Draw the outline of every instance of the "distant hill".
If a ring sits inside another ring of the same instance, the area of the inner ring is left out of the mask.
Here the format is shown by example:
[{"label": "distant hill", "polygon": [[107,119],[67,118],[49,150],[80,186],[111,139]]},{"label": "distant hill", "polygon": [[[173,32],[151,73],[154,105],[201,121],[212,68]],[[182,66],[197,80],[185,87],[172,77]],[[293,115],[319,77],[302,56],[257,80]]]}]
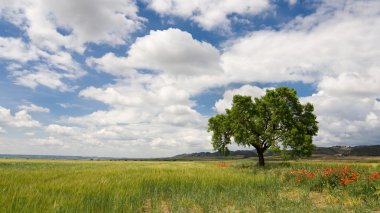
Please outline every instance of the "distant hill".
[{"label": "distant hill", "polygon": [[[107,157],[85,156],[69,156],[47,155],[28,155],[6,154],[0,154],[0,158],[18,158],[41,159],[78,159],[101,160],[144,160],[165,160],[169,161],[178,160],[199,160],[232,159],[237,159],[248,158],[257,156],[256,152],[251,150],[239,150],[235,151],[231,151],[229,156],[224,156],[218,152],[203,152],[186,154],[182,154],[171,157],[161,158],[117,158]],[[369,146],[343,146],[321,147],[317,147],[312,155],[319,156],[380,156],[380,145],[371,145]],[[265,155],[270,156],[273,154],[269,151]]]},{"label": "distant hill", "polygon": [[380,156],[380,145],[372,145],[370,146],[356,146],[352,147],[348,146],[343,146],[323,147],[317,147],[315,151],[314,150],[314,154],[325,155],[330,155],[351,156]]},{"label": "distant hill", "polygon": [[[380,156],[380,145],[371,145],[369,146],[356,146],[352,147],[348,146],[343,146],[321,147],[317,147],[312,155],[342,156]],[[229,156],[225,157],[219,152],[203,152],[187,154],[183,154],[174,156],[173,159],[183,159],[216,158],[246,158],[253,157],[257,156],[256,152],[249,150],[239,150],[237,151],[231,151]],[[265,154],[268,156],[272,155],[272,153],[268,152]]]},{"label": "distant hill", "polygon": [[257,154],[251,150],[238,150],[236,151],[231,151],[229,155],[227,156],[223,156],[221,153],[217,152],[203,152],[187,154],[183,154],[177,155],[171,158],[178,159],[190,159],[195,158],[193,159],[202,158],[246,158],[253,157],[257,156]]}]

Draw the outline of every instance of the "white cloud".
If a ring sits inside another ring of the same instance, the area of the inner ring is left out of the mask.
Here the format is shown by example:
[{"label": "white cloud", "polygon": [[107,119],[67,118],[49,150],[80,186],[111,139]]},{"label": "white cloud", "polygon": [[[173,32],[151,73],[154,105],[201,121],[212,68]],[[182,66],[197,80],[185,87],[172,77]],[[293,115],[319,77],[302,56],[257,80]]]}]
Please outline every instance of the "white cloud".
[{"label": "white cloud", "polygon": [[[208,135],[205,129],[206,119],[197,112],[191,108],[194,104],[190,99],[191,95],[188,91],[178,86],[182,82],[176,82],[174,79],[162,74],[138,74],[118,80],[115,84],[106,85],[102,88],[88,87],[80,92],[80,96],[102,102],[108,105],[108,110],[100,110],[84,116],[65,118],[62,122],[69,126],[73,124],[79,125],[81,130],[69,137],[71,141],[84,141],[102,146],[104,150],[119,146],[119,150],[113,150],[117,155],[135,157],[147,156],[151,157],[166,156],[177,154],[179,149],[183,152],[196,149],[199,150],[209,149],[210,145],[207,139]],[[165,144],[165,147],[172,147],[181,144],[181,146],[174,149],[165,149],[155,146],[159,137],[161,140],[160,144]],[[187,142],[188,138],[187,133],[196,133],[198,139],[192,142]],[[119,153],[121,149],[125,149],[124,154]],[[195,144],[193,148],[191,144]]]},{"label": "white cloud", "polygon": [[85,72],[78,63],[73,60],[70,54],[65,52],[53,53],[49,53],[39,50],[38,54],[41,60],[39,61],[33,61],[34,65],[30,66],[26,64],[20,63],[21,61],[16,62],[12,63],[5,68],[10,73],[10,77],[14,78],[14,83],[20,85],[34,89],[38,86],[45,86],[52,89],[57,89],[61,91],[67,91],[71,90],[75,87],[68,83],[80,78],[86,74],[86,70]]},{"label": "white cloud", "polygon": [[[96,100],[104,103],[108,105],[110,109],[107,111],[97,111],[85,117],[74,118],[70,118],[70,121],[74,122],[87,120],[82,123],[97,123],[103,125],[115,124],[136,123],[153,122],[158,119],[158,115],[164,112],[169,113],[172,106],[175,108],[181,106],[185,108],[193,106],[194,102],[190,101],[190,94],[186,90],[170,85],[165,84],[159,77],[150,79],[150,81],[139,82],[138,79],[127,84],[123,81],[119,81],[117,84],[111,85],[107,85],[103,88],[88,87],[80,92],[80,95],[86,98]],[[190,112],[195,112],[188,108],[186,109]],[[200,116],[197,112],[196,116]]]},{"label": "white cloud", "polygon": [[[72,57],[70,53],[62,51],[55,52],[45,51],[38,48],[34,45],[25,43],[21,39],[5,38],[0,37],[0,50],[3,49],[4,53],[2,56],[0,52],[0,58],[2,58],[6,61],[11,62],[6,66],[6,70],[10,73],[10,77],[15,78],[14,82],[17,84],[32,88],[36,88],[39,84],[54,89],[58,89],[62,91],[66,91],[69,90],[70,86],[62,81],[63,79],[73,81],[85,75],[86,73],[81,67]],[[4,40],[4,45],[1,44]],[[32,62],[29,64],[26,62]]]},{"label": "white cloud", "polygon": [[141,122],[148,122],[150,118],[150,114],[132,107],[131,109],[121,110],[122,109],[107,110],[109,111],[103,110],[96,111],[88,115],[77,117],[70,117],[65,120],[70,123],[74,123],[81,124],[87,126],[91,126],[95,125],[98,126],[117,125],[121,125],[130,123]]},{"label": "white cloud", "polygon": [[111,74],[115,76],[128,76],[136,74],[137,71],[131,67],[125,59],[125,57],[120,57],[114,56],[116,55],[112,53],[108,53],[106,54],[100,58],[98,58],[90,57],[86,59],[86,64],[91,67],[93,67],[104,72]]},{"label": "white cloud", "polygon": [[82,70],[81,65],[73,59],[73,58],[70,53],[63,51],[59,51],[54,53],[50,53],[43,51],[42,50],[41,54],[44,59],[47,63],[45,64],[52,69],[58,70],[62,70],[63,72],[61,73],[64,78],[71,79],[76,79],[82,77],[86,72]]},{"label": "white cloud", "polygon": [[240,15],[257,15],[271,8],[268,0],[253,0],[249,1],[241,0],[229,1],[231,0],[194,0],[190,1],[176,0],[144,0],[148,3],[148,7],[153,10],[162,15],[170,15],[190,19],[200,25],[203,29],[212,30],[217,28],[225,30],[229,30],[231,23],[229,16],[237,14]]},{"label": "white cloud", "polygon": [[[234,82],[250,82],[254,81],[267,82],[300,81],[314,83],[319,91],[315,94],[302,100],[314,103],[320,127],[320,131],[316,140],[317,145],[333,145],[378,144],[379,112],[378,106],[380,73],[380,50],[380,43],[378,39],[380,28],[376,27],[380,25],[380,2],[376,1],[324,1],[317,9],[316,13],[303,17],[298,17],[279,30],[263,30],[254,32],[244,37],[230,40],[224,44],[224,50],[222,56],[222,66],[229,79]],[[222,101],[218,103],[224,107],[217,108],[218,112],[227,105]]]},{"label": "white cloud", "polygon": [[124,75],[134,69],[145,69],[152,70],[171,75],[201,75],[221,73],[221,68],[219,64],[220,60],[219,51],[207,42],[203,42],[193,39],[191,34],[177,29],[170,28],[166,30],[150,31],[150,34],[136,39],[135,43],[132,44],[128,52],[128,56],[125,58],[119,58],[111,53],[106,55],[99,59],[93,58],[88,58],[87,63],[91,65],[95,65],[102,70],[114,74]]},{"label": "white cloud", "polygon": [[75,134],[79,133],[77,128],[69,126],[64,126],[55,124],[51,124],[46,127],[46,132],[61,135],[68,135]]},{"label": "white cloud", "polygon": [[[211,46],[195,40],[188,33],[173,29],[162,31],[153,31],[148,35],[138,39],[131,46],[126,57],[117,57],[110,53],[101,58],[90,58],[87,63],[102,70],[122,78],[118,83],[100,88],[90,87],[80,92],[81,96],[106,103],[110,109],[95,112],[86,116],[68,118],[66,121],[84,125],[95,125],[95,132],[116,141],[118,132],[108,130],[110,126],[121,125],[124,130],[130,133],[126,140],[134,144],[137,140],[149,147],[165,147],[169,151],[181,140],[191,127],[205,142],[204,147],[209,147],[209,135],[204,133],[207,121],[194,110],[190,98],[207,88],[232,82],[267,82],[300,81],[315,83],[323,96],[319,99],[315,96],[303,99],[315,104],[321,131],[316,139],[317,145],[330,145],[355,142],[346,138],[365,138],[372,142],[375,134],[369,134],[377,125],[378,112],[374,109],[378,77],[377,71],[379,52],[371,48],[377,45],[377,29],[372,29],[378,21],[375,10],[364,11],[360,4],[352,1],[345,9],[335,5],[332,9],[328,9],[329,2],[325,2],[315,14],[297,19],[278,31],[263,30],[254,32],[244,37],[225,42],[221,59],[217,50]],[[215,103],[215,109],[220,113],[230,106],[234,94],[250,95],[258,97],[266,92],[260,88],[246,85],[238,89],[226,91],[223,98]],[[154,70],[158,73],[147,73],[136,71],[140,69]],[[204,62],[208,55],[215,55],[207,59],[212,65]],[[208,73],[207,70],[217,70],[216,74]],[[366,88],[358,86],[369,81]],[[339,103],[341,96],[348,97]],[[220,74],[220,63],[224,73]],[[205,67],[214,67],[218,69],[205,69]],[[179,129],[173,133],[174,125]],[[197,71],[203,68],[205,72]],[[358,78],[354,73],[360,73]],[[166,92],[163,88],[169,88]]]},{"label": "white cloud", "polygon": [[[107,43],[113,45],[125,43],[131,33],[141,28],[143,19],[137,16],[138,9],[134,1],[130,0],[125,1],[121,0],[114,0],[111,2],[100,0],[80,0],[82,1],[70,0],[65,2],[40,0],[30,1],[17,0],[15,1],[4,1],[0,4],[1,16],[24,29],[33,44],[41,48],[45,48],[55,52],[60,49],[61,46],[81,52],[84,52],[84,45],[89,42],[100,43]],[[60,29],[66,31],[66,33],[60,33]]]},{"label": "white cloud", "polygon": [[133,66],[137,68],[142,68],[155,70],[175,75],[200,75],[220,71],[219,60],[219,51],[207,42],[200,42],[193,39],[191,34],[177,29],[170,29],[162,31],[151,31],[149,35],[137,39],[135,43],[131,45],[128,55],[127,61]]},{"label": "white cloud", "polygon": [[379,11],[380,1],[349,1],[337,3],[333,1],[327,1],[320,6],[315,13],[304,17],[298,17],[280,30],[267,30],[255,31],[244,37],[226,42],[222,59],[222,65],[226,73],[232,81],[239,81],[250,82],[254,81],[267,82],[297,81],[312,82],[319,81],[322,76],[328,76],[335,77],[342,73],[359,73],[364,77],[368,74],[369,79],[374,75],[369,71],[374,68],[378,69],[380,65],[379,56],[380,43],[378,39],[380,28],[376,27],[380,25]]},{"label": "white cloud", "polygon": [[159,157],[172,156],[181,153],[198,151],[211,150],[211,146],[209,142],[208,133],[202,129],[197,129],[192,126],[182,126],[160,123],[141,123],[139,124],[124,124],[96,126],[88,126],[78,127],[77,131],[72,132],[69,134],[64,134],[56,132],[48,132],[48,136],[37,141],[33,141],[33,145],[37,145],[42,148],[47,147],[55,147],[50,143],[64,146],[66,150],[61,151],[71,155],[78,152],[82,155],[93,155],[123,157]]},{"label": "white cloud", "polygon": [[82,0],[80,1],[73,0],[64,2],[56,1],[44,1],[44,10],[48,13],[53,13],[54,17],[53,21],[55,21],[57,26],[68,28],[71,32],[73,37],[83,44],[87,42],[114,44],[123,44],[130,34],[140,28],[142,19],[137,16],[138,9],[135,3],[135,1],[131,0],[124,1],[120,0],[114,0],[111,2],[100,0]]},{"label": "white cloud", "polygon": [[244,85],[237,89],[227,90],[224,92],[223,99],[219,99],[215,104],[214,109],[219,113],[225,113],[225,109],[230,108],[232,104],[233,96],[239,94],[239,95],[252,96],[252,98],[259,97],[266,94],[266,90],[255,86],[248,85]]},{"label": "white cloud", "polygon": [[8,126],[15,127],[27,127],[29,128],[34,127],[38,127],[42,125],[37,121],[32,119],[32,117],[28,114],[26,110],[22,110],[17,112],[13,115],[12,115],[10,110],[2,107],[0,105],[0,123]]},{"label": "white cloud", "polygon": [[53,89],[57,89],[61,91],[66,91],[70,90],[70,87],[62,81],[63,76],[64,75],[50,70],[46,67],[38,67],[38,70],[34,71],[26,71],[28,70],[20,71],[13,71],[13,76],[16,78],[15,81],[16,84],[35,89],[38,85],[46,86],[47,87]]},{"label": "white cloud", "polygon": [[[91,98],[105,103],[113,106],[117,105],[126,106],[134,106],[142,104],[143,101],[143,97],[137,96],[132,93],[136,92],[138,91],[133,91],[131,90],[135,88],[115,88],[111,87],[105,88],[101,88],[89,87],[79,93],[79,95],[87,98]],[[127,98],[123,93],[125,92],[131,94],[131,97]],[[123,90],[119,92],[118,90]]]},{"label": "white cloud", "polygon": [[[167,84],[159,78],[155,78],[150,81],[145,82],[139,82],[137,79],[135,83],[128,84],[124,81],[120,81],[114,85],[109,85],[102,89],[91,87],[81,91],[80,94],[85,97],[94,99],[105,103],[113,107],[118,108],[125,108],[125,106],[136,107],[143,105],[147,108],[152,107],[162,106],[166,106],[169,104],[179,104],[192,105],[192,102],[188,100],[190,97],[189,92],[180,88]],[[160,80],[162,84],[159,84]]]},{"label": "white cloud", "polygon": [[34,139],[33,142],[38,145],[46,147],[58,147],[65,148],[67,146],[66,143],[54,137],[49,137],[47,138],[42,138]]},{"label": "white cloud", "polygon": [[351,96],[347,94],[340,96],[341,95],[333,96],[321,91],[316,94],[300,99],[304,102],[310,102],[314,104],[316,116],[319,122],[320,130],[316,139],[316,144],[325,146],[336,145],[343,145],[378,144],[379,132],[377,131],[380,127],[380,110],[375,106],[379,103],[376,99],[365,97],[358,97],[355,93]]},{"label": "white cloud", "polygon": [[[209,43],[199,41],[192,38],[191,34],[180,30],[170,28],[170,29],[159,31],[151,31],[149,35],[137,39],[135,43],[131,45],[126,57],[117,57],[111,53],[107,54],[100,58],[91,58],[87,59],[87,64],[95,67],[99,70],[121,77],[126,84],[133,85],[129,90],[124,92],[133,93],[131,92],[140,93],[144,90],[145,85],[149,85],[151,90],[158,90],[164,93],[169,93],[176,90],[185,92],[187,96],[196,94],[209,87],[223,85],[228,81],[223,74],[220,64],[220,58],[219,51]],[[130,98],[126,100],[122,100],[128,102],[137,100]],[[113,95],[109,94],[110,97],[117,98]],[[107,93],[113,93],[110,89]]]},{"label": "white cloud", "polygon": [[28,104],[30,105],[22,105],[18,107],[20,110],[24,110],[28,112],[50,112],[50,109],[43,107],[33,104]]},{"label": "white cloud", "polygon": [[6,130],[4,128],[0,126],[0,134],[2,134],[6,133]]},{"label": "white cloud", "polygon": [[[112,45],[123,45],[127,43],[131,33],[141,28],[144,20],[137,15],[138,8],[133,0],[115,0],[111,2],[100,0],[83,0],[79,1],[71,0],[65,2],[40,0],[34,1],[25,1],[21,0],[11,1],[6,0],[1,2],[0,7],[0,18],[10,22],[17,26],[23,32],[26,39],[16,38],[6,38],[0,37],[0,58],[17,63],[18,68],[14,69],[15,65],[7,67],[11,77],[15,78],[15,83],[26,87],[35,88],[40,85],[53,89],[57,89],[61,91],[68,91],[72,90],[76,87],[71,85],[66,81],[73,81],[83,76],[87,73],[82,69],[80,64],[74,60],[71,55],[75,50],[79,53],[83,53],[89,43],[105,44]],[[32,65],[25,62],[33,61]]]},{"label": "white cloud", "polygon": [[24,135],[31,137],[35,136],[35,132],[25,132]]},{"label": "white cloud", "polygon": [[319,82],[318,87],[321,91],[324,91],[337,97],[345,96],[362,97],[369,97],[376,98],[379,96],[380,86],[380,67],[373,72],[367,71],[367,73],[348,73],[350,72],[340,74],[336,77],[331,77],[329,76],[325,77]]},{"label": "white cloud", "polygon": [[192,109],[188,106],[180,105],[173,105],[171,106],[165,107],[162,112],[158,115],[158,119],[160,122],[170,124],[183,126],[188,125],[196,125],[202,122],[198,112]]},{"label": "white cloud", "polygon": [[290,6],[294,6],[297,2],[297,0],[288,0],[288,3]]},{"label": "white cloud", "polygon": [[14,60],[18,61],[25,62],[38,59],[37,49],[35,47],[25,44],[21,39],[17,38],[8,38],[0,37],[0,59],[10,60]]},{"label": "white cloud", "polygon": [[[115,84],[106,85],[101,88],[89,87],[80,92],[80,96],[102,102],[108,106],[108,110],[99,110],[87,115],[75,117],[69,117],[62,120],[67,126],[74,124],[82,129],[70,137],[72,141],[81,141],[80,138],[86,137],[86,141],[106,147],[113,146],[128,147],[124,156],[148,156],[153,157],[174,155],[179,152],[187,152],[190,150],[210,150],[210,144],[208,141],[208,134],[205,128],[208,120],[193,109],[194,102],[189,99],[192,97],[192,91],[185,90],[186,86],[181,85],[183,81],[176,82],[176,77],[171,77],[165,74],[136,74],[118,80]],[[190,138],[189,133],[197,135]]]},{"label": "white cloud", "polygon": [[[40,137],[34,141],[38,153],[44,146],[54,151],[65,146],[66,153],[98,153],[103,156],[150,157],[167,156],[187,152],[211,150],[210,135],[206,130],[207,118],[196,111],[194,97],[209,88],[236,83],[297,81],[312,82],[318,90],[315,95],[301,99],[314,103],[320,126],[320,132],[315,141],[319,145],[379,143],[380,112],[379,91],[380,43],[378,39],[380,22],[379,15],[380,2],[375,1],[322,1],[315,14],[299,17],[277,30],[258,30],[239,38],[233,37],[222,45],[222,51],[204,41],[194,39],[190,33],[177,29],[157,30],[139,38],[130,46],[125,56],[109,53],[100,58],[87,58],[87,66],[114,75],[113,83],[100,86],[89,86],[78,93],[80,97],[104,103],[108,107],[82,116],[64,117],[41,129],[34,135]],[[142,26],[143,20],[138,16],[135,2],[114,0],[115,5],[105,1],[69,1],[65,3],[39,0],[35,1],[0,1],[1,17],[19,26],[27,39],[15,38],[0,38],[0,57],[8,62],[7,69],[15,83],[36,89],[39,85],[67,92],[76,88],[69,83],[85,75],[81,65],[74,59],[73,50],[82,53],[89,42],[113,45],[127,44],[130,35]],[[259,14],[270,9],[269,1],[201,1],[153,0],[148,2],[149,7],[162,15],[177,16],[194,21],[206,30],[220,29],[228,30],[232,22],[247,22],[244,18]],[[30,116],[27,112],[47,110],[26,105],[13,115],[9,109],[0,108],[0,123],[7,131],[9,127],[37,127],[42,125]],[[259,97],[265,93],[264,89],[244,84],[241,88],[226,90],[222,98],[215,103],[215,110],[220,113],[230,106],[234,93]],[[61,103],[62,107],[80,107],[75,103]],[[288,0],[290,5],[296,1]]]}]

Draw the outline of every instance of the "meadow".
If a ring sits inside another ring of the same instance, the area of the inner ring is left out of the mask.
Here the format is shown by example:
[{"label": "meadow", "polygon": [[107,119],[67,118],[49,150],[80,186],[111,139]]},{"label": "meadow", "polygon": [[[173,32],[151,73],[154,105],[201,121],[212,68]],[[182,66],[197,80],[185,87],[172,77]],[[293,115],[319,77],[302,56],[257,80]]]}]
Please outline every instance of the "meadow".
[{"label": "meadow", "polygon": [[[17,159],[0,159],[0,212],[156,212],[365,212],[380,211],[379,178],[373,182],[369,191],[358,190],[355,186],[339,185],[335,187],[325,186],[316,189],[312,183],[306,183],[309,176],[305,175],[305,180],[298,181],[298,171],[307,172],[317,168],[336,167],[336,162],[301,161],[281,162],[268,162],[265,170],[255,166],[256,159],[220,161],[101,161],[79,160],[39,160]],[[380,171],[380,163],[356,163],[343,163],[366,174],[375,174]]]}]

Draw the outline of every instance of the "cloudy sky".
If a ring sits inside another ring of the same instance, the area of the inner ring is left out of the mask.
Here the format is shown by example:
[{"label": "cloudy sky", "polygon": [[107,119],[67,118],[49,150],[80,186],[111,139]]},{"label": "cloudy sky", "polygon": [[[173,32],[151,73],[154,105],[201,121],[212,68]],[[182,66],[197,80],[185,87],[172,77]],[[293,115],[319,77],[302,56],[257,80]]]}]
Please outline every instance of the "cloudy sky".
[{"label": "cloudy sky", "polygon": [[314,103],[321,129],[314,141],[317,146],[380,144],[380,1],[370,0],[184,0],[0,0],[0,154],[42,154],[129,157],[161,157],[184,153],[212,150],[207,125],[207,119],[229,107],[234,94],[259,96],[265,93],[265,88],[284,86],[295,88],[302,101]]}]

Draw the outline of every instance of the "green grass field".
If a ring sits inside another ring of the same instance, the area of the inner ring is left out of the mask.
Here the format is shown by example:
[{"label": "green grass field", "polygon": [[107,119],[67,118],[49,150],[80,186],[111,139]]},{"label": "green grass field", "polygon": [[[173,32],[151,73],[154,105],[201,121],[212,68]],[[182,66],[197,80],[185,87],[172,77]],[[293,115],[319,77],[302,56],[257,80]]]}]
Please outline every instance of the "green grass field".
[{"label": "green grass field", "polygon": [[[286,176],[292,167],[301,167],[319,164],[328,164],[320,162],[292,162],[288,163],[274,162],[269,162],[266,169],[259,169],[254,166],[255,160],[225,161],[166,162],[154,161],[100,161],[0,159],[0,212],[152,212],[368,212],[380,210],[379,196],[354,195],[343,188],[314,191],[307,186],[298,185],[290,180],[286,180]],[[367,168],[371,164],[370,170],[380,171],[380,163],[356,163],[352,166]]]}]

